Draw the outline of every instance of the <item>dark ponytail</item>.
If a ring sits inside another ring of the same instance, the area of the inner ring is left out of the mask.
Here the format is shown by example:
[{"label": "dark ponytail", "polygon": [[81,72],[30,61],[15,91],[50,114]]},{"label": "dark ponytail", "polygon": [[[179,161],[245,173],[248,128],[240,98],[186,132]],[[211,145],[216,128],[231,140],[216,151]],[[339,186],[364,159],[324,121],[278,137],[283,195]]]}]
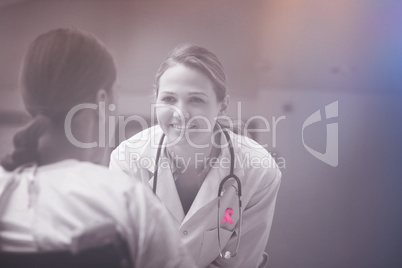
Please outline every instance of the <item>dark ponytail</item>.
[{"label": "dark ponytail", "polygon": [[6,171],[11,171],[21,165],[32,162],[36,162],[36,163],[40,161],[39,156],[37,150],[39,140],[42,135],[45,131],[49,123],[50,119],[42,115],[38,115],[25,127],[21,130],[15,134],[13,141],[15,149],[13,153],[8,155],[2,159],[1,164]]}]

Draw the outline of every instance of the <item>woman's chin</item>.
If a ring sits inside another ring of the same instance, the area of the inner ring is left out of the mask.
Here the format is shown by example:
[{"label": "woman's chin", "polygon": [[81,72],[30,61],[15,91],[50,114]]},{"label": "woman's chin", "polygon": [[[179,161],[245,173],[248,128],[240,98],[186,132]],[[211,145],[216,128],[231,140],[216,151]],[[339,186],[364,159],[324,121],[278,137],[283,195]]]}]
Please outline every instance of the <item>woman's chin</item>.
[{"label": "woman's chin", "polygon": [[177,135],[169,135],[167,141],[168,139],[168,144],[171,146],[188,146],[191,144],[188,142],[188,138],[184,137],[186,136],[181,137]]}]

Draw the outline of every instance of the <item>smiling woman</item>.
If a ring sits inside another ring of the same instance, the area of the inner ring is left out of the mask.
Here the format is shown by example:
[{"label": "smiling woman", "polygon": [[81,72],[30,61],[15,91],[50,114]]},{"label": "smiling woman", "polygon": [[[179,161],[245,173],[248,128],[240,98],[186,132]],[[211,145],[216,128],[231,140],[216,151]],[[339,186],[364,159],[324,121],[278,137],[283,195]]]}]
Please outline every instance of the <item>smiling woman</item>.
[{"label": "smiling woman", "polygon": [[[173,143],[179,139],[181,133],[188,133],[187,138],[180,139],[181,142],[194,146],[207,147],[211,139],[212,127],[215,123],[217,115],[223,114],[228,104],[228,97],[225,97],[223,101],[218,101],[217,97],[214,91],[214,87],[210,79],[205,75],[194,69],[181,65],[177,65],[168,69],[160,78],[157,98],[156,103],[162,106],[158,108],[156,113],[160,127],[166,135],[168,142]],[[185,146],[174,146],[171,150],[178,149],[185,150]],[[172,105],[176,108],[172,110]]]},{"label": "smiling woman", "polygon": [[[199,267],[267,267],[267,255],[264,251],[268,240],[281,178],[281,172],[269,153],[261,146],[247,137],[236,134],[221,124],[219,119],[225,116],[229,103],[229,97],[226,91],[226,79],[222,64],[214,54],[202,47],[191,45],[181,45],[173,50],[161,65],[156,75],[156,113],[159,125],[145,130],[124,142],[111,154],[110,169],[122,170],[134,178],[141,178],[147,185],[153,185],[153,190],[171,214],[177,225],[181,237]],[[239,159],[254,159],[257,158],[272,160],[273,166],[255,165],[255,161],[245,161],[241,167],[233,164]],[[145,161],[152,164],[146,166],[140,165]]]}]

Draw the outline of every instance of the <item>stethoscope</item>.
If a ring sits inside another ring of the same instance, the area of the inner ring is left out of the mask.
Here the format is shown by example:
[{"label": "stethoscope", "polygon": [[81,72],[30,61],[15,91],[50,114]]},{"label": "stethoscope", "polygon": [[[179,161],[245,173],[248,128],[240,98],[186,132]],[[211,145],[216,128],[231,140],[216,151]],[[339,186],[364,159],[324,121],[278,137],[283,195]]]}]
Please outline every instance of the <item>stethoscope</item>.
[{"label": "stethoscope", "polygon": [[[239,178],[234,174],[234,159],[235,159],[233,146],[228,131],[222,130],[224,134],[229,145],[230,157],[231,157],[230,166],[230,173],[223,179],[219,185],[218,192],[218,202],[217,223],[218,229],[217,227],[218,238],[219,254],[221,258],[227,259],[236,256],[238,252],[241,234],[242,216],[242,207],[241,198],[242,194],[241,187],[241,182]],[[229,179],[233,179],[236,181],[237,185],[236,193],[238,197],[239,225],[238,229],[239,229],[237,241],[236,246],[236,250],[233,254],[230,251],[222,252],[222,249],[220,235],[220,221],[221,223],[220,214],[220,201],[223,194],[222,190],[224,185]],[[159,163],[163,142],[166,134],[162,134],[159,143],[156,155],[155,164],[154,174],[153,189],[154,194],[156,194],[158,174]]]}]

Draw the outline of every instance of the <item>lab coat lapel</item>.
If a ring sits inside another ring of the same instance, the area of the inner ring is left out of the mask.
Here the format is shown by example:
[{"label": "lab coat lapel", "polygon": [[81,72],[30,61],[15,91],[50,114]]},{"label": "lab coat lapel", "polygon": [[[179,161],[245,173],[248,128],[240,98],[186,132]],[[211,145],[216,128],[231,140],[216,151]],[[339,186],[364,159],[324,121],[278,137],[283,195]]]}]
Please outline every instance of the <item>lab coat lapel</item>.
[{"label": "lab coat lapel", "polygon": [[[171,172],[170,164],[165,160],[163,152],[163,147],[160,157],[160,165],[158,169],[158,178],[156,190],[156,194],[158,197],[178,222],[179,226],[184,218],[184,213],[180,199],[178,194],[173,176]],[[143,151],[140,157],[147,160],[143,162],[150,164],[146,167],[150,174],[151,179],[148,181],[152,189],[154,180],[153,175],[155,167],[155,163],[154,162],[156,157],[158,144],[154,144],[148,143],[147,147]],[[150,136],[154,138],[155,142],[159,141],[161,136],[163,133],[159,127],[154,127],[153,132]],[[151,158],[153,161],[149,161]],[[164,145],[166,142],[165,138]]]},{"label": "lab coat lapel", "polygon": [[216,168],[212,168],[205,179],[200,188],[183,222],[182,225],[186,223],[197,211],[209,203],[217,198],[218,191],[218,187],[222,177],[221,178],[222,171]]},{"label": "lab coat lapel", "polygon": [[[230,165],[221,159],[231,159],[230,155],[229,146],[222,148],[221,156],[219,158],[216,167],[212,167],[200,188],[194,201],[183,221],[182,225],[186,223],[189,219],[197,213],[200,209],[218,198],[218,192],[219,186],[221,182],[226,176],[230,174]],[[234,173],[235,173],[241,181],[244,175],[244,170],[241,168],[236,169],[236,159],[232,159],[235,163]],[[231,179],[224,184],[223,193],[229,187],[236,186],[235,180]],[[235,158],[238,153],[239,149],[233,141],[233,135],[231,135],[232,140],[234,148]],[[226,144],[226,140],[223,134],[221,140],[221,144]]]},{"label": "lab coat lapel", "polygon": [[[180,225],[185,217],[183,209],[177,190],[174,179],[171,172],[170,166],[161,166],[158,170],[158,177],[156,194],[169,211],[174,217],[178,222]],[[148,181],[152,188],[153,185],[154,176]]]}]

